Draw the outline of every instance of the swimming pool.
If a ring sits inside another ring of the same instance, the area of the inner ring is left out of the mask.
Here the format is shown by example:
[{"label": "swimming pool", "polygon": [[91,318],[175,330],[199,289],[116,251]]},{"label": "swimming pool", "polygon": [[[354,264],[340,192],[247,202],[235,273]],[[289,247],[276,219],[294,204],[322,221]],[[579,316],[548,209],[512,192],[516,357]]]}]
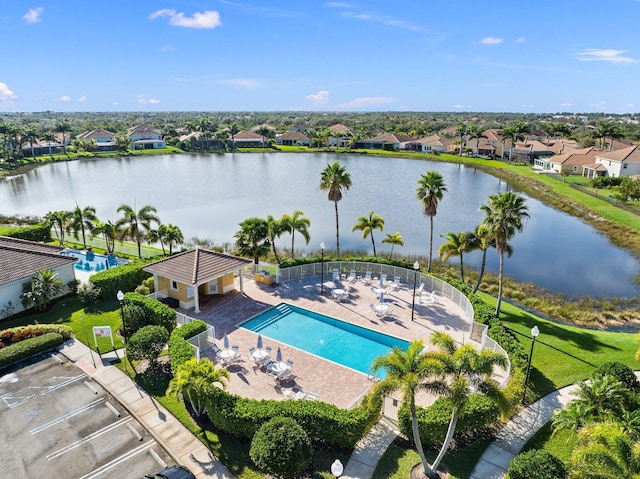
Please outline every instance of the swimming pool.
[{"label": "swimming pool", "polygon": [[127,262],[127,260],[113,256],[107,256],[93,253],[92,251],[83,251],[67,248],[60,252],[60,254],[77,258],[78,260],[74,266],[76,270],[93,273],[101,271],[108,268],[118,266]]},{"label": "swimming pool", "polygon": [[[370,365],[376,357],[387,354],[390,349],[397,346],[406,351],[410,342],[342,321],[286,303],[282,303],[241,324],[241,327],[286,344],[366,374],[371,374]],[[381,378],[385,376],[385,372],[381,370],[376,375]]]}]

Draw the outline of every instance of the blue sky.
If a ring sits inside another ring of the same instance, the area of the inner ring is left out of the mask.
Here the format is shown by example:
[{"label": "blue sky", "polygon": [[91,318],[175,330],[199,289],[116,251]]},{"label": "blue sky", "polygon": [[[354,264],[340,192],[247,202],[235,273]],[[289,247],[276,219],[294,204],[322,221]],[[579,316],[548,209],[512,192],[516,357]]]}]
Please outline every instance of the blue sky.
[{"label": "blue sky", "polygon": [[385,1],[375,0],[339,2],[272,0],[127,0],[17,0],[0,4],[0,112],[39,111],[396,111],[586,112],[633,113],[640,109],[640,33],[640,0],[565,0],[536,2],[508,0]]}]

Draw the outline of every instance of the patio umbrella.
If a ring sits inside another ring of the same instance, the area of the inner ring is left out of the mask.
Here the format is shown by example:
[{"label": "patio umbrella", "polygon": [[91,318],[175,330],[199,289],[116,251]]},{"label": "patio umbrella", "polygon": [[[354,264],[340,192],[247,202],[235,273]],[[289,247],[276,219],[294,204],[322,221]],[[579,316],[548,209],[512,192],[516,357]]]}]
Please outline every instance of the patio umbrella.
[{"label": "patio umbrella", "polygon": [[229,341],[226,333],[225,333],[223,341],[224,347],[225,349],[229,349]]},{"label": "patio umbrella", "polygon": [[384,302],[384,291],[382,290],[380,291],[379,302],[382,303]]},{"label": "patio umbrella", "polygon": [[379,284],[380,288],[383,288],[384,286],[383,275],[381,275],[379,280]]},{"label": "patio umbrella", "polygon": [[263,343],[261,335],[259,333],[257,340],[256,348],[258,349],[262,349],[263,347]]},{"label": "patio umbrella", "polygon": [[278,347],[276,355],[276,362],[282,362],[282,353],[280,347]]}]

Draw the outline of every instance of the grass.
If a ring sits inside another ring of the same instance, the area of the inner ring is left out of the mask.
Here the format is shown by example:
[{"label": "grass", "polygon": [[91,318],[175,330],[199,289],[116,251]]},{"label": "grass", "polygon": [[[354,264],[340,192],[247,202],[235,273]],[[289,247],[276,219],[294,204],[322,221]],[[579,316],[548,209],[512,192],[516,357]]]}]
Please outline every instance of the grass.
[{"label": "grass", "polygon": [[531,450],[544,449],[560,459],[568,465],[571,463],[570,457],[577,444],[578,435],[569,431],[564,430],[560,430],[554,435],[551,423],[547,423],[533,435],[525,445],[521,451],[524,452]]}]

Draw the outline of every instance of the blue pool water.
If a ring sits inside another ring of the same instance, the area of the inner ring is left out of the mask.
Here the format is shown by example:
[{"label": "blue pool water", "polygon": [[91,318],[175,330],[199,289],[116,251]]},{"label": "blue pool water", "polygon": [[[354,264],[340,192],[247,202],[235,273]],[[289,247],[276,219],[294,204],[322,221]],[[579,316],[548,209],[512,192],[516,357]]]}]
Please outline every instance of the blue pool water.
[{"label": "blue pool water", "polygon": [[107,256],[73,249],[69,248],[66,248],[59,253],[64,255],[78,258],[78,262],[75,263],[74,268],[77,270],[94,273],[113,267],[120,265],[128,261],[121,258]]},{"label": "blue pool water", "polygon": [[[406,351],[410,342],[354,325],[285,303],[282,303],[243,323],[242,327],[260,334],[264,337],[273,339],[366,374],[371,374],[370,365],[376,357],[387,354],[391,348],[397,346]],[[377,376],[383,378],[385,371],[378,371]]]}]

